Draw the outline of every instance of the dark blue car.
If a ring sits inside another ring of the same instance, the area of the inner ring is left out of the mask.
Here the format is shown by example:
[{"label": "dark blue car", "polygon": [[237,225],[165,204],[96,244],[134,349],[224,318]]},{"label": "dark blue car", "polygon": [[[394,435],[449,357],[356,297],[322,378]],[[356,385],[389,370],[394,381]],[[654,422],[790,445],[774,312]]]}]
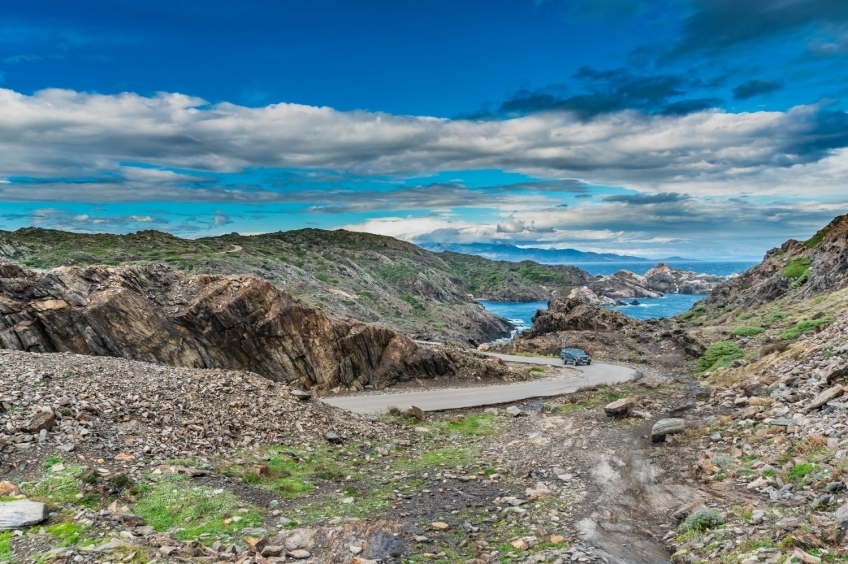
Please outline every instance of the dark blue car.
[{"label": "dark blue car", "polygon": [[561,350],[561,358],[564,364],[571,363],[575,365],[583,364],[587,365],[591,364],[591,357],[586,352],[581,349],[575,348],[567,348]]}]

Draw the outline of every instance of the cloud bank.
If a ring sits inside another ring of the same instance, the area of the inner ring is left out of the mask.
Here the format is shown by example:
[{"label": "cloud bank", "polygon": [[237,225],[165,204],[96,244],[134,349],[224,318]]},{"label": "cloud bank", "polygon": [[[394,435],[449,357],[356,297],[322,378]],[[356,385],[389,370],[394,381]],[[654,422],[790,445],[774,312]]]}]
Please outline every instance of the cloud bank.
[{"label": "cloud bank", "polygon": [[[570,111],[548,112],[499,121],[451,120],[285,104],[251,108],[225,103],[210,105],[203,100],[176,93],[145,97],[136,94],[104,95],[46,89],[29,96],[0,88],[0,192],[4,199],[27,201],[42,199],[86,201],[86,197],[117,201],[183,198],[222,201],[275,201],[280,192],[264,187],[217,187],[213,173],[238,171],[253,167],[290,167],[352,171],[358,174],[412,175],[442,170],[494,169],[520,171],[548,178],[578,179],[585,182],[628,186],[656,192],[733,193],[746,190],[797,194],[797,184],[774,183],[772,172],[843,160],[848,140],[848,114],[818,106],[797,106],[785,112],[730,113],[714,109],[681,115],[648,115],[631,109],[599,116],[587,123]],[[833,178],[810,191],[831,194],[837,179]],[[184,174],[156,167],[188,170]],[[818,166],[821,181],[828,173]],[[208,179],[195,171],[208,171]],[[146,163],[142,169],[131,163]]]}]

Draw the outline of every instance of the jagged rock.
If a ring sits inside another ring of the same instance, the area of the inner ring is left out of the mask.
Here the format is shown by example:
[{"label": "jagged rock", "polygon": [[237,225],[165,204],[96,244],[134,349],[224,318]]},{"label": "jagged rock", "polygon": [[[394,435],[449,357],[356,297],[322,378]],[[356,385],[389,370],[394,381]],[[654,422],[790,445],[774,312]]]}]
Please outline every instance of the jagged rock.
[{"label": "jagged rock", "polygon": [[514,417],[518,417],[524,415],[526,415],[526,413],[518,407],[513,405],[506,408],[506,412],[510,415]]},{"label": "jagged rock", "polygon": [[532,328],[522,333],[524,338],[531,338],[550,333],[562,331],[612,331],[624,328],[638,326],[638,322],[616,311],[611,311],[599,306],[586,304],[575,298],[564,298],[549,303],[549,309],[545,311],[540,311],[532,318],[533,324]]},{"label": "jagged rock", "polygon": [[51,409],[47,408],[41,411],[32,417],[25,427],[26,432],[36,433],[43,429],[48,430],[52,429],[56,423],[56,416]]},{"label": "jagged rock", "polygon": [[323,312],[258,278],[247,276],[187,276],[162,264],[139,267],[117,268],[90,267],[86,268],[66,267],[43,274],[15,269],[16,277],[0,279],[0,348],[40,352],[63,352],[122,357],[177,366],[251,370],[275,381],[298,382],[309,389],[313,386],[361,389],[367,383],[386,385],[397,380],[454,373],[452,364],[443,354],[417,345],[407,337],[382,327],[370,326],[351,320],[332,320]]},{"label": "jagged rock", "polygon": [[42,503],[30,501],[25,499],[5,502],[0,502],[0,531],[19,529],[25,528],[45,521],[48,517],[49,513],[46,505]]},{"label": "jagged rock", "polygon": [[[834,219],[810,241],[820,240],[809,248],[801,242],[789,240],[780,247],[768,251],[761,263],[742,274],[717,287],[703,304],[709,312],[731,305],[740,309],[758,306],[775,301],[796,288],[799,299],[823,293],[835,291],[848,286],[848,215],[842,215]],[[809,269],[805,278],[788,278],[784,275],[786,266],[794,260],[809,261]]]},{"label": "jagged rock", "polygon": [[604,408],[606,415],[614,417],[624,417],[628,415],[633,407],[637,406],[640,398],[634,397],[627,397],[615,401],[606,405]]},{"label": "jagged rock", "polygon": [[653,442],[659,442],[665,440],[666,436],[684,432],[688,427],[687,421],[679,418],[670,418],[668,419],[662,419],[656,422],[652,428],[651,437]]},{"label": "jagged rock", "polygon": [[807,406],[807,410],[814,410],[841,396],[844,392],[842,385],[836,385],[822,392]]},{"label": "jagged rock", "polygon": [[410,406],[407,411],[408,415],[412,417],[416,420],[420,422],[426,421],[426,413],[420,408],[416,406]]}]

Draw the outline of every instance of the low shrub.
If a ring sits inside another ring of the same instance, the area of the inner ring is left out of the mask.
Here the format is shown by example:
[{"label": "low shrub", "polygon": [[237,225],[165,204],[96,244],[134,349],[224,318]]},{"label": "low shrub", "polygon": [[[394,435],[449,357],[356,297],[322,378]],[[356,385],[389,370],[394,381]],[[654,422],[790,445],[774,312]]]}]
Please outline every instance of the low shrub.
[{"label": "low shrub", "polygon": [[717,511],[705,508],[700,508],[691,513],[686,519],[678,528],[678,531],[683,533],[691,531],[701,532],[721,526],[725,523],[725,519],[723,515]]},{"label": "low shrub", "polygon": [[799,322],[793,327],[782,332],[780,336],[782,340],[792,340],[805,333],[813,332],[824,326],[828,325],[834,321],[834,317],[824,317],[819,319],[815,319],[803,320]]},{"label": "low shrub", "polygon": [[799,278],[804,275],[810,266],[810,259],[806,258],[797,258],[790,261],[785,267],[783,273],[784,277],[789,278]]},{"label": "low shrub", "polygon": [[738,345],[731,341],[721,341],[710,345],[698,362],[697,369],[702,372],[718,368],[729,365],[734,360],[739,359],[744,357],[744,353]]},{"label": "low shrub", "polygon": [[741,326],[736,328],[731,332],[732,336],[740,337],[749,337],[757,335],[763,333],[764,331],[763,327],[747,326]]}]

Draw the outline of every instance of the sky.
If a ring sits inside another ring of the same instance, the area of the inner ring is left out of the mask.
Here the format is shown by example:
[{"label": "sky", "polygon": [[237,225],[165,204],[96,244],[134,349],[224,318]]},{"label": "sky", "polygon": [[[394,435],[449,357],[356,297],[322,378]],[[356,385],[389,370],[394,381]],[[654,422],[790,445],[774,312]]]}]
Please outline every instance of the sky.
[{"label": "sky", "polygon": [[848,213],[848,2],[832,0],[431,0],[424,2],[317,0],[205,0],[5,0],[0,11],[0,230],[30,226],[86,232],[127,232],[156,229],[191,238],[234,232],[249,234],[310,227],[369,231],[417,243],[484,242],[661,257],[754,260],[789,238],[807,239],[835,216]]}]

